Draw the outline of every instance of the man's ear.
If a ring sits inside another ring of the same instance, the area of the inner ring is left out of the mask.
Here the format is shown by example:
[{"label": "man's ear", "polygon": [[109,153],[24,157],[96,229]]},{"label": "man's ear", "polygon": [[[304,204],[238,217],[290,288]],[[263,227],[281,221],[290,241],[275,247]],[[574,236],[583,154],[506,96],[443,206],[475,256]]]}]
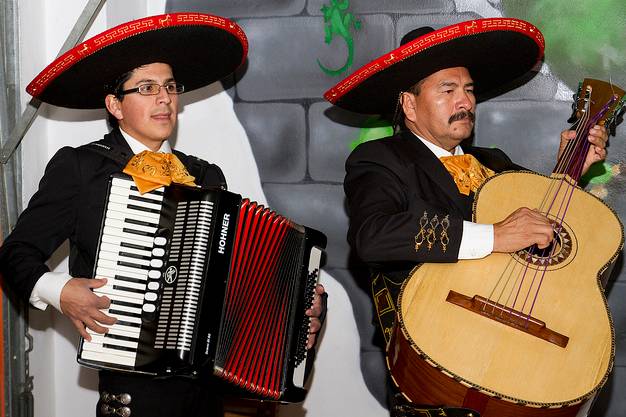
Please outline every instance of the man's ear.
[{"label": "man's ear", "polygon": [[121,108],[119,99],[113,94],[108,94],[105,98],[105,105],[108,111],[115,117],[119,120],[123,120],[123,113]]},{"label": "man's ear", "polygon": [[403,92],[400,97],[400,102],[406,119],[413,121],[415,120],[416,108],[416,103],[415,96],[411,93],[407,92]]}]

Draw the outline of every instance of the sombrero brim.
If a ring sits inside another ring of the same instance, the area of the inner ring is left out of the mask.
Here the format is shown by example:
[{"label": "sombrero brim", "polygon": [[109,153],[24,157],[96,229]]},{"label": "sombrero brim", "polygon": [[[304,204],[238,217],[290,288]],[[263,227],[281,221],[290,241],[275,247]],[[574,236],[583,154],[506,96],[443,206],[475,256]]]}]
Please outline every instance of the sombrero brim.
[{"label": "sombrero brim", "polygon": [[247,39],[242,29],[235,23],[223,17],[198,13],[177,13],[147,17],[119,25],[83,42],[59,57],[41,72],[27,87],[27,93],[45,102],[62,107],[88,109],[103,108],[106,89],[121,75],[142,65],[158,62],[167,63],[172,67],[176,80],[185,85],[185,91],[190,91],[212,83],[232,73],[246,58],[248,46]]},{"label": "sombrero brim", "polygon": [[509,18],[489,18],[460,23],[434,31],[413,40],[365,65],[326,92],[323,96],[330,102],[342,108],[359,113],[372,114],[385,114],[393,112],[399,93],[406,90],[420,80],[442,69],[456,67],[467,67],[475,83],[475,93],[479,101],[497,92],[529,73],[542,60],[544,48],[544,40],[540,31],[530,23],[521,20]]}]

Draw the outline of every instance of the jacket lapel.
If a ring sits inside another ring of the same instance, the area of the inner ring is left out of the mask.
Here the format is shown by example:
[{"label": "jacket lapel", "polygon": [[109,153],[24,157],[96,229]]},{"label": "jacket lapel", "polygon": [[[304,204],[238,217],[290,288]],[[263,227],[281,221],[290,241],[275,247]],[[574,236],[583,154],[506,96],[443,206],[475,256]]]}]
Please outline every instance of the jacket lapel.
[{"label": "jacket lapel", "polygon": [[400,137],[407,151],[405,154],[415,156],[411,159],[417,170],[419,170],[426,176],[439,186],[443,193],[448,196],[455,206],[464,214],[467,210],[467,203],[463,195],[459,193],[458,189],[451,176],[437,157],[410,131],[404,131]]}]

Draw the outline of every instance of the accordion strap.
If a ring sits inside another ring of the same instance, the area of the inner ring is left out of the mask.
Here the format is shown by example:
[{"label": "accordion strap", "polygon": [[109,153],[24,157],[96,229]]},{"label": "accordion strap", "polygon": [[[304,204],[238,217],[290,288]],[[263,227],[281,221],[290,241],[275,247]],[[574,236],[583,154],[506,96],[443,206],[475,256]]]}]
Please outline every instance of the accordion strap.
[{"label": "accordion strap", "polygon": [[91,151],[96,153],[100,155],[113,160],[122,166],[126,166],[129,160],[133,157],[133,153],[122,147],[110,144],[104,143],[104,140],[99,140],[81,146],[77,149],[83,149]]}]

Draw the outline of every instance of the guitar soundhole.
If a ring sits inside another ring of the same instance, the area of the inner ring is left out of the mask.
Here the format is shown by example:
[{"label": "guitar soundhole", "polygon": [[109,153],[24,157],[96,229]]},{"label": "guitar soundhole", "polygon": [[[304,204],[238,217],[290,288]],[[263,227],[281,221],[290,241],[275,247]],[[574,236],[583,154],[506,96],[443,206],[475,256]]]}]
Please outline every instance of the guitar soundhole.
[{"label": "guitar soundhole", "polygon": [[540,268],[553,267],[562,267],[569,263],[573,259],[576,249],[576,243],[573,237],[573,234],[569,232],[567,224],[562,223],[562,227],[555,226],[556,236],[549,246],[543,249],[539,249],[536,245],[526,248],[515,253],[516,260],[524,264],[529,264]]}]

